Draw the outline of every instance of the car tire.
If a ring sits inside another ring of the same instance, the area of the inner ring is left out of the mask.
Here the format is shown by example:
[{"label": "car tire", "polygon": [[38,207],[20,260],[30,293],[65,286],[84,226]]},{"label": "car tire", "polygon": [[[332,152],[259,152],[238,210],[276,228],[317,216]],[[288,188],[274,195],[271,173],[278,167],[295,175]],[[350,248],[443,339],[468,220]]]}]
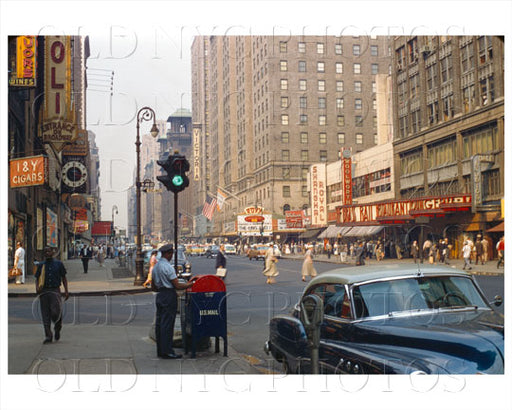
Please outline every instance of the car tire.
[{"label": "car tire", "polygon": [[288,375],[292,374],[290,367],[286,359],[287,358],[283,358],[283,359],[281,363],[281,370],[283,374]]}]

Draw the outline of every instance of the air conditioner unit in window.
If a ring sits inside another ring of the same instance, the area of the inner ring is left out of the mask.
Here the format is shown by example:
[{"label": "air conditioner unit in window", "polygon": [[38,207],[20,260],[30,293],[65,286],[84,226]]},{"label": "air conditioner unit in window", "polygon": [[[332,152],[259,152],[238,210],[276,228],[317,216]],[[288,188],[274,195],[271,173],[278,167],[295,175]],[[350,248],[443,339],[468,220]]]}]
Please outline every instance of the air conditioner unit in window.
[{"label": "air conditioner unit in window", "polygon": [[426,54],[430,54],[432,51],[431,46],[429,45],[425,45],[420,48],[420,52],[425,55]]}]

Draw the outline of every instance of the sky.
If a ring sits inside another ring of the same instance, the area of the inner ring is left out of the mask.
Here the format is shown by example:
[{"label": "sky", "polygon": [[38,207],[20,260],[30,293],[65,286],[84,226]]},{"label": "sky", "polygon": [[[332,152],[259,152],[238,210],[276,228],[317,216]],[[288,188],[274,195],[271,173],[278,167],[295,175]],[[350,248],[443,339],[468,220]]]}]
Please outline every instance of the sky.
[{"label": "sky", "polygon": [[[158,119],[165,119],[179,108],[190,108],[190,46],[193,35],[310,34],[349,35],[410,35],[415,34],[458,35],[484,33],[489,34],[507,34],[506,95],[512,94],[509,72],[511,21],[512,10],[510,1],[362,1],[261,1],[257,2],[235,1],[184,2],[180,1],[14,1],[0,0],[1,66],[6,74],[6,35],[11,34],[50,34],[89,35],[92,54],[87,63],[91,73],[114,73],[112,98],[98,85],[88,91],[87,120],[89,129],[96,133],[101,163],[102,214],[104,220],[110,220],[113,204],[119,208],[116,225],[126,225],[126,189],[132,184],[135,164],[136,113],[142,107],[149,106],[154,110]],[[373,379],[361,389],[351,390],[350,382],[326,393],[326,381],[307,385],[308,394],[289,396],[269,392],[275,383],[286,385],[285,381],[265,377],[249,379],[251,392],[230,392],[220,388],[208,393],[194,394],[206,379],[198,377],[193,385],[180,379],[187,391],[178,397],[165,392],[150,395],[157,378],[141,377],[129,392],[96,392],[76,393],[71,383],[64,383],[54,394],[42,393],[34,379],[5,377],[6,366],[0,366],[1,401],[16,409],[21,397],[27,408],[68,408],[71,402],[74,408],[104,408],[107,401],[110,408],[166,408],[192,400],[197,408],[221,409],[302,408],[307,403],[336,403],[334,407],[357,408],[401,409],[420,408],[485,408],[491,399],[495,408],[510,408],[510,393],[506,400],[503,395],[509,390],[510,378],[488,378],[479,375],[476,381],[468,377],[461,386],[452,378],[438,380],[432,385],[405,377],[391,380]],[[1,83],[0,104],[2,147],[1,190],[7,193],[7,94],[5,77]],[[3,328],[0,350],[2,363],[6,355],[6,332]],[[173,385],[177,380],[161,374],[160,386]],[[141,133],[147,133],[152,125],[145,121],[141,126]],[[7,230],[5,217],[0,223],[5,239]],[[6,298],[2,298],[1,313],[6,315]],[[7,216],[7,202],[3,194],[2,209]],[[510,163],[506,163],[505,175],[510,175]],[[287,392],[297,393],[297,387],[293,386]],[[510,288],[510,278],[505,277],[506,287]],[[368,406],[367,399],[379,401]],[[508,118],[511,104],[506,104]],[[507,347],[508,364],[511,350]],[[511,312],[509,307],[505,316],[510,317]],[[2,324],[8,319],[2,315]]]},{"label": "sky", "polygon": [[[192,43],[191,33],[181,32],[176,27],[155,25],[154,27],[141,27],[117,26],[107,27],[103,30],[93,30],[89,35],[91,54],[87,62],[88,89],[87,94],[87,128],[95,133],[100,157],[100,178],[102,213],[102,220],[111,220],[113,207],[117,206],[119,213],[115,217],[116,226],[126,229],[127,213],[127,189],[133,184],[136,161],[136,130],[137,114],[142,107],[149,107],[153,109],[157,120],[166,120],[172,113],[181,108],[191,109],[190,47]],[[148,134],[153,120],[140,122],[140,136]]]}]

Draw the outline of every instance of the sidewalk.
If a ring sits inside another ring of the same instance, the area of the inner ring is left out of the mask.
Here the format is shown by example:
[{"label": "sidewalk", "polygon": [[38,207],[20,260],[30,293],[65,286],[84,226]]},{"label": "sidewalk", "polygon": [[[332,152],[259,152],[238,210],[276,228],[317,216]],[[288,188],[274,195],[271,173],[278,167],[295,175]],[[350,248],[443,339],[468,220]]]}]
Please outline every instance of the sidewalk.
[{"label": "sidewalk", "polygon": [[[236,375],[261,374],[245,357],[237,352],[230,346],[228,336],[228,357],[223,356],[223,341],[220,339],[220,353],[215,353],[215,340],[211,338],[211,347],[207,350],[196,352],[196,358],[192,359],[187,355],[178,360],[162,360],[157,357],[152,324],[136,325],[132,323],[114,324],[98,324],[68,323],[64,320],[61,339],[49,344],[42,344],[45,334],[37,312],[33,320],[24,323],[8,324],[8,374],[55,374],[78,375],[97,374],[101,375],[120,374],[126,375],[159,374],[183,375],[188,374],[232,374]],[[106,260],[102,268],[94,259],[89,262],[88,274],[83,273],[82,265],[79,259],[65,261],[70,297],[65,306],[71,309],[78,303],[78,296],[131,294],[151,291],[140,286],[134,286],[134,275],[127,270],[118,267],[114,260]],[[27,277],[24,285],[8,284],[9,298],[23,297],[35,299],[35,278],[30,273]],[[181,341],[180,318],[178,314],[175,326],[175,341]],[[176,351],[183,354],[183,349],[178,347]],[[34,305],[38,312],[38,303]]]},{"label": "sidewalk", "polygon": [[[471,264],[471,270],[465,270],[474,275],[481,275],[496,276],[504,274],[504,267],[497,268],[497,260],[492,260],[482,265]],[[341,262],[339,254],[336,256],[332,255],[330,259],[326,254],[315,254],[313,257],[313,261],[330,263],[337,265],[350,266],[355,266],[355,257],[348,257],[346,262]],[[377,261],[376,259],[365,259],[365,265],[376,265],[381,264],[385,265],[390,263],[395,264],[413,264],[413,258],[404,258],[402,259],[385,259],[381,261]],[[445,265],[438,262],[434,265],[443,266],[449,266],[456,269],[462,270],[464,263],[463,259],[450,259],[448,265]],[[286,259],[296,259],[303,260],[304,255],[300,254],[297,255],[291,254],[289,255],[282,255],[281,258]],[[423,264],[420,263],[420,266],[424,265],[429,267],[428,261],[424,260]]]}]

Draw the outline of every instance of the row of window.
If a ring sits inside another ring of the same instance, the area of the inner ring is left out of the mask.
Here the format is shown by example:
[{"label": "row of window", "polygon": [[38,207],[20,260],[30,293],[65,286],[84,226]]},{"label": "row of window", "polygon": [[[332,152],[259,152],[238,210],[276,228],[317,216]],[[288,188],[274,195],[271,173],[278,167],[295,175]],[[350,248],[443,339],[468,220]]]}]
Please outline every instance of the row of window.
[{"label": "row of window", "polygon": [[[360,44],[352,44],[352,54],[355,56],[360,56],[368,51],[367,47],[363,49]],[[315,45],[317,54],[326,54],[326,48],[325,43],[317,42]],[[307,44],[304,42],[299,42],[297,45],[297,49],[298,53],[306,53],[307,49]],[[369,50],[371,56],[379,56],[379,49],[378,45],[370,45]],[[279,49],[280,53],[288,53],[288,42],[282,41],[279,44]],[[335,55],[343,55],[343,44],[334,44],[334,51]]]},{"label": "row of window", "polygon": [[[496,122],[488,125],[467,131],[462,134],[462,159],[468,159],[477,154],[491,153],[499,149],[497,133],[498,133]],[[456,139],[454,136],[427,146],[427,161],[426,166],[430,169],[441,167],[451,163],[455,163],[457,159],[457,152]],[[407,175],[423,171],[423,157],[421,148],[417,150],[401,155],[400,164],[401,175]]]},{"label": "row of window", "polygon": [[[285,96],[280,98],[280,107],[284,109],[285,108],[290,108],[290,101],[289,97]],[[318,103],[317,108],[322,109],[327,109],[327,97],[318,97]],[[304,109],[308,109],[308,97],[299,97],[299,108]],[[335,98],[335,103],[336,109],[345,109],[344,98]],[[354,108],[357,110],[361,110],[363,106],[363,100],[360,98],[354,98]],[[377,104],[376,99],[372,99],[372,106],[373,110],[377,110]]]},{"label": "row of window", "polygon": [[[326,71],[325,62],[316,62],[316,73],[325,73]],[[335,62],[335,74],[343,74],[344,72],[343,63],[339,62]],[[353,63],[353,74],[362,74],[362,63]],[[288,72],[288,60],[280,60],[280,72]],[[307,61],[298,61],[298,72],[307,72],[307,67],[306,69]],[[379,65],[376,63],[372,63],[370,66],[370,74],[375,75],[379,73]]]},{"label": "row of window", "polygon": [[[363,127],[365,117],[362,115],[356,115],[354,118],[354,127]],[[336,118],[336,125],[341,127],[346,125],[345,116],[339,114]],[[299,114],[299,121],[298,125],[304,125],[308,124],[308,114]],[[281,125],[286,126],[290,125],[289,118],[289,114],[281,114]],[[318,115],[318,125],[323,126],[327,125],[327,115]],[[373,121],[373,128],[377,128],[377,116],[372,117]]]}]

